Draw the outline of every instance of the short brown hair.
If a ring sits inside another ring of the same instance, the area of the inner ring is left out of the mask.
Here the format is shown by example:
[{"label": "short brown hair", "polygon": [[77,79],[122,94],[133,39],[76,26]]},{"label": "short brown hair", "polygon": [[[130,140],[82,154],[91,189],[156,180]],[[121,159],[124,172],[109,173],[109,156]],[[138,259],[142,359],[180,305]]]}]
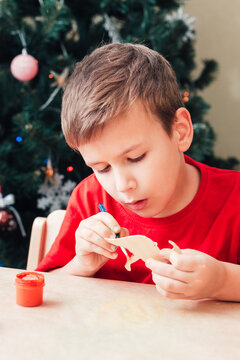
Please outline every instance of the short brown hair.
[{"label": "short brown hair", "polygon": [[75,68],[66,85],[63,97],[62,106],[62,127],[65,138],[67,142],[72,148],[77,149],[82,142],[89,141],[92,136],[99,130],[103,128],[107,121],[125,111],[138,99],[154,114],[158,116],[168,134],[171,135],[172,124],[176,110],[183,105],[182,98],[179,90],[174,72],[167,60],[158,53],[143,45],[127,43],[124,44],[116,43],[101,46],[92,52],[89,56],[85,56],[81,62],[76,63]]}]

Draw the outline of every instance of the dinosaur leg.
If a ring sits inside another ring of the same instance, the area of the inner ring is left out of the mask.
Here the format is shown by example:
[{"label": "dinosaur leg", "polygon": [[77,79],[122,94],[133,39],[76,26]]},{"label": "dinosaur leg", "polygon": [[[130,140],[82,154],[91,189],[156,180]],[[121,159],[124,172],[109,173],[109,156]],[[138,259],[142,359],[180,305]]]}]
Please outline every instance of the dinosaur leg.
[{"label": "dinosaur leg", "polygon": [[138,257],[134,255],[132,255],[132,256],[128,258],[126,264],[125,263],[125,268],[129,271],[131,271],[131,264],[137,261],[138,259],[139,261],[139,257]]}]

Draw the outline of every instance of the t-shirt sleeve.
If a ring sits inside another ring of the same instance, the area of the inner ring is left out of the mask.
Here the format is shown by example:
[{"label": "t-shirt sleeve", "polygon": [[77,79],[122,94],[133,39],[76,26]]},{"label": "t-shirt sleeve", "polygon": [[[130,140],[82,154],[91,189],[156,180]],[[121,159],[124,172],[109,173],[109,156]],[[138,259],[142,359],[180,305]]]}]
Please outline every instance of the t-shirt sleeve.
[{"label": "t-shirt sleeve", "polygon": [[75,232],[81,220],[81,216],[78,210],[78,203],[76,197],[76,188],[70,197],[68,205],[64,219],[59,232],[53,244],[50,249],[46,255],[39,264],[35,270],[45,272],[57,268],[65,266],[75,255]]}]

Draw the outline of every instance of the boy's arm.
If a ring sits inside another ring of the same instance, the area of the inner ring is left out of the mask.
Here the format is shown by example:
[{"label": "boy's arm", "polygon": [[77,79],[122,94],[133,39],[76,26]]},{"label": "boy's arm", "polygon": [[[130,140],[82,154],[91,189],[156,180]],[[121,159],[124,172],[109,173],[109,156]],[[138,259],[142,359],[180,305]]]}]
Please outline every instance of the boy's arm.
[{"label": "boy's arm", "polygon": [[59,274],[66,274],[73,275],[77,276],[90,277],[94,275],[96,271],[96,269],[92,270],[94,271],[89,270],[88,266],[85,265],[87,264],[81,264],[76,255],[71,261],[64,266],[56,269],[50,270],[50,272],[53,272]]},{"label": "boy's arm", "polygon": [[148,259],[145,265],[153,271],[153,279],[159,292],[163,295],[169,298],[180,299],[201,299],[208,298],[229,301],[240,301],[240,266],[238,265],[219,261],[208,255],[199,251],[188,249],[182,250],[180,254],[169,249],[162,250],[163,256],[171,262],[167,264],[152,259]]}]

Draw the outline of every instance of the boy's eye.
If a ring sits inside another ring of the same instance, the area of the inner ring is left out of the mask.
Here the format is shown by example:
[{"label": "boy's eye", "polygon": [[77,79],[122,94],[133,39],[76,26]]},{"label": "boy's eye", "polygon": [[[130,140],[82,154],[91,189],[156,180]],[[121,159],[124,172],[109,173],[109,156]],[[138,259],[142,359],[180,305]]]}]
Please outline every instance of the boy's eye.
[{"label": "boy's eye", "polygon": [[[146,155],[146,153],[145,153],[140,156],[136,158],[128,158],[127,160],[132,163],[135,163],[141,161]],[[110,171],[111,166],[109,165],[106,166],[106,167],[100,170],[96,170],[98,174],[99,173],[102,174],[104,173],[108,173],[106,172]]]},{"label": "boy's eye", "polygon": [[105,173],[109,171],[110,169],[110,165],[106,166],[104,169],[98,170],[96,171],[99,173]]},{"label": "boy's eye", "polygon": [[132,162],[136,162],[140,161],[145,157],[146,153],[145,153],[140,156],[136,158],[128,158],[128,161]]}]

